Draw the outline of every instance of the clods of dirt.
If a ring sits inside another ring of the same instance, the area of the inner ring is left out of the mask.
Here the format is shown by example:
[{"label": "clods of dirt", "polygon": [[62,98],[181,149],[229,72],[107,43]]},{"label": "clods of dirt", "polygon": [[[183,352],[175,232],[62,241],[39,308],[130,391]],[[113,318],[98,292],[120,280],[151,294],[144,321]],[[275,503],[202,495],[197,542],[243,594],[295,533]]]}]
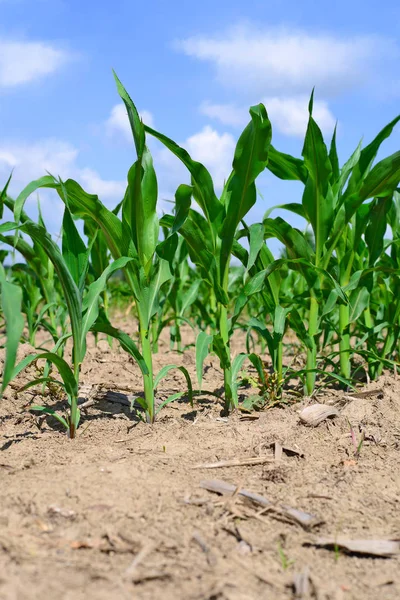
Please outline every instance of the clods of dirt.
[{"label": "clods of dirt", "polygon": [[[299,412],[310,400],[283,409],[275,408],[250,416],[237,414],[221,419],[218,401],[204,395],[194,407],[179,401],[163,409],[153,427],[135,420],[128,405],[102,396],[84,410],[77,438],[72,442],[52,419],[41,420],[29,413],[26,407],[31,400],[57,405],[60,399],[35,397],[28,391],[18,395],[11,386],[0,405],[0,597],[5,600],[63,599],[217,600],[241,600],[311,598],[322,600],[400,599],[400,555],[396,550],[400,536],[400,381],[389,374],[363,388],[363,396],[333,392],[318,396],[315,402],[336,407],[338,414],[311,428],[300,421]],[[82,383],[126,397],[141,392],[140,372],[125,354],[102,343],[95,348],[92,343],[82,370]],[[169,352],[167,343],[163,342],[154,364],[157,370],[169,363],[185,364],[195,378],[195,359],[191,349],[184,356]],[[214,390],[223,384],[216,358],[208,362],[204,388]],[[185,381],[179,372],[168,377],[159,388],[161,397],[184,389]],[[226,486],[222,496],[203,483],[217,480]],[[301,513],[316,517],[307,523],[300,520]],[[22,374],[17,384],[24,383],[33,373]],[[378,553],[359,552],[360,548],[378,549]]]}]

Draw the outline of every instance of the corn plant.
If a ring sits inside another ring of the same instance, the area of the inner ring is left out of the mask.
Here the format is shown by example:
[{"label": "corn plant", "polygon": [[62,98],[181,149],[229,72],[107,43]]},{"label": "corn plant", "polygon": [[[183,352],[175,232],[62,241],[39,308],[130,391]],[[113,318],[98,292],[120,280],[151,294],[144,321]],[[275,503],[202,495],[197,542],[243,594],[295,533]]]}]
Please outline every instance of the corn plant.
[{"label": "corn plant", "polygon": [[[328,297],[322,293],[327,280],[324,274],[328,272],[334,277],[341,289],[348,293],[357,289],[361,273],[352,273],[359,240],[363,234],[374,261],[378,258],[377,249],[382,247],[383,236],[386,228],[383,224],[385,209],[381,205],[389,201],[399,183],[400,175],[400,151],[372,165],[382,142],[389,136],[400,117],[395,119],[381,131],[371,143],[362,150],[360,144],[345,165],[340,169],[336,146],[336,131],[333,136],[328,152],[321,131],[312,116],[313,94],[309,106],[309,120],[303,148],[303,161],[274,150],[268,168],[281,179],[302,181],[305,185],[301,204],[295,203],[281,206],[303,217],[310,225],[313,231],[314,243],[312,248],[302,233],[289,227],[283,219],[264,219],[264,225],[285,244],[288,251],[292,256],[312,263],[314,268],[303,271],[309,287],[309,303],[308,334],[311,344],[307,352],[307,370],[306,389],[309,394],[313,393],[321,326],[321,318],[332,310],[341,294],[336,287]],[[350,316],[353,305],[342,298],[339,308],[340,373],[346,379],[350,379]],[[367,235],[365,214],[379,220],[373,234]],[[365,209],[364,203],[371,198],[376,200]],[[374,209],[378,203],[379,211]]]},{"label": "corn plant", "polygon": [[[59,335],[56,314],[60,298],[58,281],[54,274],[54,267],[41,246],[34,241],[31,243],[20,236],[10,235],[5,235],[6,231],[0,235],[0,242],[11,248],[12,252],[16,251],[22,256],[24,263],[13,264],[13,270],[17,279],[25,279],[21,287],[25,291],[23,297],[23,308],[27,318],[30,343],[35,347],[35,334],[39,326],[44,326],[56,342]],[[15,207],[15,202],[7,194],[9,179],[2,193],[0,202],[3,211],[4,206],[13,212]],[[21,222],[32,221],[22,209],[19,217]],[[39,216],[38,222],[45,230],[45,226],[39,206]],[[44,300],[41,304],[39,296]]]},{"label": "corn plant", "polygon": [[164,293],[164,300],[161,304],[161,310],[156,323],[157,327],[155,337],[156,341],[163,330],[166,326],[170,325],[170,343],[171,349],[175,349],[179,352],[183,351],[182,345],[181,326],[186,323],[194,330],[194,326],[188,317],[188,313],[198,297],[200,288],[202,281],[197,272],[189,265],[188,259],[188,251],[186,243],[184,239],[180,236],[175,255],[171,263],[171,269],[172,277]]},{"label": "corn plant", "polygon": [[[238,399],[236,378],[246,356],[243,352],[233,360],[230,351],[230,339],[233,329],[233,324],[228,315],[229,295],[229,270],[237,229],[240,222],[256,202],[256,178],[266,167],[272,132],[270,122],[264,106],[260,104],[250,109],[251,120],[238,140],[233,160],[233,169],[225,184],[220,199],[216,196],[212,179],[208,171],[201,163],[194,161],[186,151],[169,138],[153,129],[146,127],[146,131],[158,139],[176,156],[181,160],[191,174],[191,186],[182,186],[176,196],[176,209],[175,216],[165,215],[161,222],[170,229],[170,236],[173,237],[178,229],[186,242],[190,257],[200,271],[203,279],[208,283],[215,298],[217,319],[217,331],[210,335],[205,332],[200,333],[196,344],[198,380],[201,387],[201,377],[202,365],[211,344],[213,349],[218,356],[224,375],[225,413],[238,406]],[[192,196],[201,212],[191,208]],[[236,319],[246,303],[244,301],[235,313]],[[247,296],[251,295],[250,285]]]},{"label": "corn plant", "polygon": [[22,296],[22,291],[20,287],[8,281],[4,267],[0,265],[1,306],[4,317],[4,324],[6,337],[5,346],[5,359],[0,390],[0,399],[8,385],[15,375],[15,366],[18,346],[23,332],[24,324],[24,319],[21,312]]},{"label": "corn plant", "polygon": [[[64,294],[70,320],[71,332],[59,339],[54,350],[30,355],[15,367],[13,376],[34,361],[45,359],[56,367],[62,379],[62,383],[47,375],[33,380],[22,389],[39,384],[60,384],[66,392],[71,413],[66,419],[47,407],[37,406],[32,408],[55,416],[68,431],[70,438],[74,438],[80,419],[80,412],[78,406],[78,392],[80,368],[86,353],[86,339],[99,314],[99,298],[105,288],[108,277],[115,271],[124,267],[131,260],[126,257],[121,257],[106,268],[100,276],[89,287],[85,295],[85,282],[89,266],[90,247],[86,247],[74,223],[68,207],[64,210],[62,252],[43,226],[25,218],[23,223],[10,223],[3,225],[2,230],[13,230],[26,234],[41,248],[53,265]],[[72,367],[55,350],[71,336],[73,343],[72,354]],[[30,185],[15,202],[15,212],[18,217],[24,201],[34,186]],[[146,371],[143,359],[131,340],[130,348],[142,369]],[[14,363],[12,357],[15,350],[16,334],[12,343],[10,364]],[[8,370],[3,380],[3,390],[11,378]],[[5,293],[17,295],[15,291],[11,291],[8,283]],[[116,338],[121,336],[118,332],[113,332]],[[19,311],[16,305],[15,309],[18,317]]]},{"label": "corn plant", "polygon": [[[31,183],[20,195],[15,204],[15,213],[17,221],[26,198],[38,188],[45,187],[56,189],[67,208],[76,218],[80,217],[85,221],[87,233],[93,236],[89,243],[94,245],[98,231],[119,268],[124,267],[125,275],[135,301],[139,324],[139,331],[141,342],[141,355],[135,347],[134,357],[141,368],[144,384],[144,398],[141,402],[146,414],[146,420],[151,423],[155,420],[155,410],[154,393],[159,382],[172,369],[179,369],[186,378],[190,402],[192,398],[192,386],[188,371],[183,367],[175,365],[167,365],[154,377],[153,370],[151,335],[151,321],[157,311],[161,287],[171,278],[170,264],[175,254],[178,239],[176,233],[159,243],[160,228],[157,213],[157,181],[151,155],[146,144],[144,126],[132,101],[119,80],[115,75],[118,91],[126,107],[132,132],[137,155],[137,159],[128,172],[128,186],[123,200],[116,211],[110,211],[102,203],[97,196],[86,193],[77,182],[70,180],[63,182],[49,175]],[[111,326],[103,311],[99,318],[91,319],[90,326],[93,331],[102,332],[112,336],[117,336],[117,331]],[[126,340],[122,343],[120,333],[119,340],[125,350],[134,349],[133,341],[128,345]],[[76,275],[82,276],[82,264],[76,264]],[[116,214],[120,207],[122,214],[121,219]],[[178,397],[174,395],[167,402]],[[85,268],[88,261],[85,257]]]},{"label": "corn plant", "polygon": [[[181,328],[184,323],[199,331],[195,344],[197,378],[201,390],[204,360],[211,351],[218,356],[224,376],[224,413],[238,407],[238,380],[244,361],[248,358],[258,373],[259,396],[247,400],[241,408],[261,408],[286,401],[282,389],[291,376],[299,377],[307,394],[313,394],[317,375],[332,377],[349,386],[354,372],[365,368],[370,378],[378,377],[385,367],[394,367],[399,359],[400,315],[400,152],[374,163],[382,142],[389,137],[400,118],[393,119],[365,149],[360,144],[341,168],[336,147],[336,131],[328,147],[313,116],[313,94],[309,104],[309,119],[301,159],[282,153],[271,145],[272,128],[263,104],[250,108],[250,121],[237,141],[231,172],[220,195],[216,195],[210,173],[173,140],[141,123],[135,105],[116,76],[117,88],[127,111],[137,158],[128,172],[126,194],[114,210],[108,210],[96,195],[87,193],[75,180],[64,181],[48,175],[30,183],[14,201],[8,194],[10,178],[0,193],[0,219],[5,208],[14,213],[14,222],[0,224],[0,319],[5,331],[6,360],[1,383],[2,392],[20,370],[35,360],[46,359],[44,374],[27,385],[59,383],[66,392],[70,407],[67,418],[54,414],[74,438],[79,421],[78,390],[80,367],[86,353],[86,339],[90,331],[114,337],[137,362],[143,377],[144,398],[139,400],[149,423],[156,419],[155,396],[159,382],[172,368],[178,368],[186,378],[190,402],[194,394],[187,369],[169,364],[156,375],[153,371],[153,357],[161,330],[170,325],[171,346],[183,353]],[[246,215],[257,200],[256,180],[267,167],[279,179],[300,181],[304,187],[301,201],[279,206],[303,218],[304,230],[297,229],[281,217],[272,217],[270,208],[261,223],[246,224]],[[184,164],[191,176],[190,185],[181,184],[176,191],[173,211],[159,220],[157,210],[157,180],[145,133],[155,137]],[[60,248],[47,232],[40,210],[37,224],[24,213],[25,200],[39,188],[55,189],[65,206]],[[112,305],[123,299],[137,318],[140,347],[112,325]],[[46,328],[55,343],[52,351],[36,352],[16,366],[17,344],[25,338],[35,347],[37,330]],[[298,370],[284,365],[284,335],[292,329],[306,353],[306,362]],[[230,338],[238,327],[247,332],[246,352],[233,357]],[[279,259],[267,248],[270,239],[278,239],[285,248]],[[64,357],[68,339],[73,342],[71,364]],[[49,364],[54,365],[61,375],[61,383],[51,376]],[[87,245],[74,222],[82,219]],[[257,340],[262,352],[267,348],[270,362],[256,352]],[[108,278],[122,269],[124,280],[117,278],[110,284]],[[181,391],[169,397],[163,404],[185,395]],[[35,409],[53,414],[50,408],[41,406]],[[23,256],[23,262],[15,262],[16,252]],[[231,265],[233,256],[241,265]]]}]

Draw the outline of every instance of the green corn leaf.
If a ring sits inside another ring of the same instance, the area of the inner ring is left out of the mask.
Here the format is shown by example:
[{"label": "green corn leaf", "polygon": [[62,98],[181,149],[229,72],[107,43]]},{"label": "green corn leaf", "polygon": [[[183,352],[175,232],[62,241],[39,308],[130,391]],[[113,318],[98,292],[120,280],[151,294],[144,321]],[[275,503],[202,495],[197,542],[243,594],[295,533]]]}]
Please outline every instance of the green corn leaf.
[{"label": "green corn leaf", "polygon": [[242,367],[244,362],[248,357],[248,355],[244,353],[241,353],[235,357],[232,363],[232,385],[233,399],[235,406],[238,406],[238,375]]},{"label": "green corn leaf", "polygon": [[[338,297],[337,291],[335,289],[330,291],[329,295],[325,303],[321,312],[321,319],[332,312],[336,305]],[[347,287],[343,289],[347,292]]]},{"label": "green corn leaf", "polygon": [[123,221],[129,227],[139,258],[141,264],[147,275],[151,268],[153,256],[158,243],[159,229],[159,225],[157,213],[157,200],[158,194],[156,177],[150,152],[144,147],[142,157],[131,168],[128,173],[128,187],[122,208],[122,213]]},{"label": "green corn leaf", "polygon": [[298,258],[303,258],[313,263],[313,251],[303,233],[292,227],[286,221],[279,217],[273,219],[265,219],[264,221],[265,237],[275,237],[284,244],[289,258],[297,259]]},{"label": "green corn leaf", "polygon": [[[180,233],[186,242],[191,260],[200,268],[203,277],[214,290],[218,300],[227,305],[228,300],[224,291],[219,284],[218,277],[217,266],[214,254],[213,242],[210,238],[209,229],[207,222],[204,217],[194,210],[190,210],[187,218],[180,230]],[[168,226],[172,226],[173,222],[173,217],[167,216],[162,219]]]},{"label": "green corn leaf", "polygon": [[321,369],[316,368],[312,369],[303,369],[296,372],[296,376],[300,376],[305,375],[308,373],[314,373],[323,375],[328,378],[338,381],[343,384],[347,387],[349,387],[354,390],[356,389],[354,385],[347,379],[336,373],[329,371],[325,371]]},{"label": "green corn leaf", "polygon": [[62,379],[64,387],[69,399],[77,398],[78,394],[78,383],[71,368],[65,360],[57,354],[53,352],[42,352],[44,353],[32,354],[25,358],[16,368],[19,372],[33,362],[42,359],[49,361],[55,365]]},{"label": "green corn leaf", "polygon": [[12,375],[11,379],[13,379],[17,377],[19,373],[23,371],[27,366],[29,366],[37,356],[36,354],[31,354],[27,356],[15,366]]},{"label": "green corn leaf", "polygon": [[192,160],[188,152],[175,143],[174,141],[153,129],[145,125],[145,131],[153,136],[166,146],[186,167],[190,173],[192,178],[193,193],[205,216],[208,222],[218,225],[222,216],[223,209],[215,194],[212,179],[207,169],[200,163]]},{"label": "green corn leaf", "polygon": [[19,393],[37,385],[45,384],[50,383],[60,386],[66,392],[65,385],[63,382],[49,376],[47,376],[43,377],[37,378],[29,382],[23,386],[18,390]]},{"label": "green corn leaf", "polygon": [[343,166],[340,172],[340,176],[338,190],[338,194],[340,195],[348,179],[351,174],[354,167],[358,163],[361,153],[362,141],[361,139],[357,147],[346,163]]},{"label": "green corn leaf", "polygon": [[343,290],[329,272],[312,264],[308,261],[304,259],[277,259],[270,264],[267,268],[257,274],[246,284],[244,292],[246,294],[252,294],[260,292],[262,290],[265,280],[275,271],[285,265],[298,270],[307,278],[307,271],[302,268],[307,267],[310,271],[324,276],[328,284],[337,291],[339,297],[346,303],[348,302],[347,297]]},{"label": "green corn leaf", "polygon": [[[273,365],[275,361],[276,347],[277,349],[276,341],[273,337],[268,329],[265,324],[258,319],[254,318],[249,320],[248,326],[249,330],[253,329],[258,332],[267,344],[269,352]],[[261,369],[261,373],[260,377],[263,378],[263,369]],[[253,365],[254,365],[253,358],[249,357]],[[261,366],[263,364],[260,362]]]},{"label": "green corn leaf", "polygon": [[96,195],[89,194],[84,191],[79,184],[72,180],[68,180],[63,183],[60,195],[64,202],[66,202],[73,215],[94,221],[101,230],[104,236],[107,245],[114,259],[117,259],[125,256],[135,258],[136,260],[127,264],[126,273],[129,283],[136,297],[139,295],[140,291],[137,272],[138,266],[138,255],[135,247],[133,243],[130,230],[126,223],[124,223],[111,211],[104,206]]},{"label": "green corn leaf", "polygon": [[203,367],[205,358],[207,357],[210,351],[210,345],[213,339],[212,335],[208,335],[205,331],[200,331],[196,339],[196,346],[195,350],[196,360],[196,371],[199,388],[201,390],[202,386],[203,374]]},{"label": "green corn leaf", "polygon": [[360,152],[358,160],[353,167],[351,176],[345,193],[345,198],[349,197],[357,191],[368,173],[382,143],[384,141],[390,136],[395,126],[400,120],[400,115],[399,115],[381,130],[374,140]]},{"label": "green corn leaf", "polygon": [[[333,221],[333,207],[334,201],[332,191],[329,183],[331,176],[332,168],[328,154],[321,131],[310,113],[307,130],[302,153],[306,167],[308,172],[308,176],[303,195],[302,203],[310,223],[311,223],[314,233],[316,246],[316,258],[318,262],[322,255],[324,244],[330,234]],[[312,106],[312,98],[310,103]]]},{"label": "green corn leaf", "polygon": [[63,224],[62,249],[62,255],[74,281],[78,287],[82,292],[89,265],[89,254],[90,250],[88,249],[80,236],[67,206],[64,211]]},{"label": "green corn leaf", "polygon": [[218,357],[220,362],[221,369],[229,369],[231,366],[230,356],[229,356],[226,345],[223,340],[221,334],[213,334],[212,346],[213,350]]},{"label": "green corn leaf", "polygon": [[157,255],[169,263],[171,270],[173,267],[173,263],[176,256],[178,245],[179,237],[178,239],[178,234],[174,233],[165,240],[157,245],[156,250]]},{"label": "green corn leaf", "polygon": [[93,220],[86,218],[84,221],[84,232],[90,241],[90,262],[89,267],[90,271],[96,279],[100,276],[109,263],[110,256],[105,237],[103,232]]},{"label": "green corn leaf", "polygon": [[3,215],[5,200],[7,196],[7,191],[12,177],[12,173],[11,173],[3,189],[0,193],[0,219],[2,219]]},{"label": "green corn leaf", "polygon": [[[281,282],[281,277],[278,271],[274,271],[268,279],[266,287],[263,291],[263,300],[267,309],[268,310],[272,310],[274,306],[279,303],[279,298]],[[266,244],[262,244],[258,257],[257,257],[255,266],[251,270],[251,275],[253,275],[256,270],[262,270],[266,268],[274,261],[274,257]],[[235,249],[235,255],[246,265],[246,261],[242,259],[240,255],[236,253],[237,245],[236,247],[236,239],[232,248]],[[244,221],[242,221],[248,236],[249,229]],[[266,239],[268,237],[266,233],[265,235]]]},{"label": "green corn leaf", "polygon": [[231,318],[229,324],[229,338],[233,333],[234,327],[240,315],[247,304],[252,294],[248,293],[247,295],[244,291],[237,295],[234,306],[234,310]]},{"label": "green corn leaf", "polygon": [[143,375],[150,375],[145,361],[138,348],[131,338],[127,334],[120,330],[113,327],[108,321],[104,313],[101,313],[98,319],[91,327],[91,331],[100,332],[112,337],[118,340],[122,348],[134,358],[138,365]]},{"label": "green corn leaf", "polygon": [[233,171],[225,186],[223,194],[226,214],[219,235],[222,241],[220,267],[221,276],[222,278],[229,263],[236,231],[240,222],[256,202],[256,192],[255,181],[257,177],[266,167],[272,134],[271,124],[264,106],[260,104],[250,108],[251,121],[244,130],[237,143],[233,163]]},{"label": "green corn leaf", "polygon": [[30,236],[35,242],[41,246],[53,265],[63,290],[65,300],[67,305],[70,318],[74,344],[74,361],[75,369],[80,364],[82,353],[81,345],[82,335],[82,309],[80,292],[65,262],[57,245],[43,227],[32,222],[27,221],[18,228]]},{"label": "green corn leaf", "polygon": [[249,359],[252,364],[255,368],[257,372],[259,378],[261,382],[265,385],[266,382],[265,377],[264,371],[264,367],[261,357],[253,353],[249,354]]},{"label": "green corn leaf", "polygon": [[390,196],[384,198],[379,198],[373,202],[372,208],[369,212],[370,220],[368,225],[365,230],[365,239],[369,252],[369,266],[373,266],[383,252],[384,242],[384,237],[387,227],[388,211],[390,210],[392,202],[392,197]]},{"label": "green corn leaf", "polygon": [[137,296],[137,300],[139,304],[141,317],[148,327],[152,318],[158,312],[159,294],[161,288],[172,276],[168,262],[162,259],[160,259],[153,269],[151,275],[150,281],[148,282],[147,278],[142,278],[140,282],[140,291]]},{"label": "green corn leaf", "polygon": [[254,265],[261,249],[264,243],[264,225],[261,223],[257,223],[252,225],[248,228],[249,238],[249,256],[247,266],[248,272]]},{"label": "green corn leaf", "polygon": [[172,364],[165,366],[161,369],[157,375],[154,380],[154,388],[156,389],[158,385],[162,378],[163,378],[173,369],[181,371],[185,377],[187,383],[188,389],[188,396],[191,406],[193,406],[193,389],[191,379],[189,373],[185,367]]},{"label": "green corn leaf", "polygon": [[193,192],[193,187],[185,184],[181,184],[177,189],[175,196],[175,217],[172,226],[170,234],[176,233],[182,226],[185,222],[188,216],[191,205],[191,199]]},{"label": "green corn leaf", "polygon": [[137,256],[137,252],[132,243],[129,229],[120,220],[113,212],[108,210],[102,203],[96,195],[86,193],[80,185],[73,180],[70,179],[63,183],[62,189],[59,193],[62,200],[67,203],[72,214],[84,219],[89,217],[101,228],[114,260],[123,256]]},{"label": "green corn leaf", "polygon": [[[27,241],[20,237],[16,240],[14,236],[5,236],[0,234],[0,241],[5,244],[14,248],[23,256],[27,263],[34,267],[35,274],[36,273],[40,272],[40,266],[36,260],[37,256],[34,250]],[[15,223],[13,229],[17,226]]]},{"label": "green corn leaf", "polygon": [[273,329],[274,337],[279,341],[282,339],[284,334],[287,314],[290,312],[290,308],[285,308],[279,305],[275,309],[273,324]]},{"label": "green corn leaf", "polygon": [[399,184],[400,180],[400,151],[399,151],[384,159],[375,165],[366,177],[361,188],[359,195],[360,201],[374,197],[384,197],[388,195],[392,195]]},{"label": "green corn leaf", "polygon": [[357,288],[359,285],[360,280],[363,274],[363,270],[359,270],[355,272],[351,275],[351,276],[348,284],[343,288],[346,293],[350,292]]},{"label": "green corn leaf", "polygon": [[258,272],[251,278],[249,280],[246,284],[243,291],[244,295],[246,298],[254,294],[261,292],[265,284],[265,280],[267,276],[267,269]]},{"label": "green corn leaf", "polygon": [[24,319],[21,312],[22,296],[22,291],[18,286],[6,281],[3,268],[0,264],[1,303],[6,327],[5,359],[0,392],[0,398],[8,385],[15,375],[14,369],[18,348],[24,327]]},{"label": "green corn leaf", "polygon": [[138,157],[141,157],[144,150],[145,142],[145,136],[144,127],[136,108],[134,104],[123,85],[114,71],[113,72],[114,78],[116,83],[118,92],[125,105],[129,120]]},{"label": "green corn leaf", "polygon": [[297,309],[293,308],[292,307],[288,315],[288,321],[291,327],[298,337],[306,347],[307,349],[312,350],[314,349],[315,345],[314,341],[308,333],[306,329],[303,321]]},{"label": "green corn leaf", "polygon": [[191,285],[187,291],[182,298],[182,302],[180,310],[180,314],[183,315],[195,301],[198,296],[200,286],[202,282],[201,279],[196,279]]},{"label": "green corn leaf", "polygon": [[291,156],[278,151],[271,145],[269,150],[267,167],[274,175],[283,180],[298,180],[306,183],[308,174],[303,160]]},{"label": "green corn leaf", "polygon": [[166,406],[171,403],[181,398],[185,395],[186,392],[178,392],[171,395],[156,408],[155,414],[158,415],[161,410]]},{"label": "green corn leaf", "polygon": [[287,210],[302,217],[302,218],[306,219],[306,214],[304,208],[302,204],[294,203],[286,203],[288,204],[278,205],[274,206],[267,210],[264,215],[264,219],[267,219],[272,212],[273,210],[280,209]]},{"label": "green corn leaf", "polygon": [[49,310],[49,309],[57,306],[57,303],[53,302],[54,303],[48,303],[43,306],[40,310],[34,325],[35,329],[36,329],[41,326],[42,323],[45,315]]},{"label": "green corn leaf", "polygon": [[31,182],[26,186],[15,200],[14,211],[14,217],[16,222],[19,223],[21,220],[21,216],[23,211],[24,205],[28,197],[39,188],[45,188],[58,189],[59,184],[52,175],[48,175],[36,180]]},{"label": "green corn leaf", "polygon": [[116,271],[124,268],[129,261],[134,260],[131,258],[121,257],[115,261],[104,270],[100,277],[89,286],[88,291],[82,303],[82,311],[83,315],[82,320],[82,331],[81,350],[82,354],[79,360],[83,361],[86,351],[86,340],[87,334],[97,319],[99,312],[99,299],[106,286],[108,278]]},{"label": "green corn leaf", "polygon": [[36,411],[44,413],[54,417],[55,418],[63,425],[66,430],[69,430],[69,425],[67,421],[60,415],[55,411],[44,406],[36,405],[34,405],[30,407],[31,412],[32,411]]},{"label": "green corn leaf", "polygon": [[370,293],[366,287],[359,287],[350,294],[349,301],[350,308],[349,323],[352,323],[357,321],[365,310],[369,304]]},{"label": "green corn leaf", "polygon": [[336,142],[337,125],[336,123],[334,131],[332,138],[331,143],[329,154],[329,158],[332,168],[332,182],[335,183],[339,181],[340,175],[339,159],[338,158]]},{"label": "green corn leaf", "polygon": [[350,231],[354,231],[354,235],[352,243],[352,249],[358,249],[364,235],[369,221],[372,208],[373,208],[374,202],[372,202],[368,204],[363,204],[359,207],[354,216],[355,218],[355,227]]},{"label": "green corn leaf", "polygon": [[6,233],[10,231],[15,230],[18,226],[18,224],[14,222],[6,222],[2,224],[0,224],[0,233]]},{"label": "green corn leaf", "polygon": [[232,247],[232,253],[235,257],[239,259],[241,263],[245,266],[248,264],[248,253],[246,249],[236,240],[234,240]]}]

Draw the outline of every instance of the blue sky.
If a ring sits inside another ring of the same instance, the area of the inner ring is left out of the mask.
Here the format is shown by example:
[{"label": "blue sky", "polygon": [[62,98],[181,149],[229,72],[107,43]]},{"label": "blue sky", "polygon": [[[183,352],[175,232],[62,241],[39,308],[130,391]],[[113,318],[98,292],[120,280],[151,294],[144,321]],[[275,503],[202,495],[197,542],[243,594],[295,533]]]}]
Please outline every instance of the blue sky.
[{"label": "blue sky", "polygon": [[[307,115],[307,100],[314,84],[316,88],[315,116],[329,140],[336,119],[338,123],[338,143],[341,160],[345,160],[363,135],[366,143],[400,111],[399,31],[400,5],[397,0],[317,2],[313,1],[207,0],[197,3],[180,0],[138,2],[125,0],[104,1],[50,0],[0,0],[0,188],[14,168],[11,192],[16,195],[27,182],[44,174],[46,169],[59,176],[76,178],[89,192],[97,193],[108,206],[114,206],[123,194],[126,172],[135,158],[126,120],[110,71],[114,67],[141,112],[144,120],[186,147],[195,158],[207,164],[219,189],[229,173],[236,140],[248,119],[248,106],[264,101],[272,122],[274,146],[300,156]],[[258,183],[263,196],[252,211],[251,219],[260,219],[267,208],[278,203],[300,200],[301,188],[292,182],[282,184],[266,173]],[[178,184],[188,179],[185,172],[167,152],[151,140],[151,146],[159,178],[160,199],[171,198]],[[61,205],[56,197],[44,194],[42,198],[44,215],[50,230],[56,234],[61,218]],[[386,155],[400,148],[399,127],[382,149]],[[34,198],[27,209],[34,211]]]}]

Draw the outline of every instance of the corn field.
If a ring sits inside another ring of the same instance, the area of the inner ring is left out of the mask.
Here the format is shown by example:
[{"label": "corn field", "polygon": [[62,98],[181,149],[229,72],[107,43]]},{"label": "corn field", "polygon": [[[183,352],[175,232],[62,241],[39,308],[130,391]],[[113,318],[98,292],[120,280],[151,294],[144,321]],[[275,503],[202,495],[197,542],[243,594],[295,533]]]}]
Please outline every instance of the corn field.
[{"label": "corn field", "polygon": [[[73,439],[81,420],[78,397],[81,365],[85,359],[88,335],[105,334],[111,345],[113,338],[136,363],[143,377],[139,417],[151,424],[165,404],[183,398],[193,404],[201,393],[222,404],[225,415],[235,410],[251,411],[294,400],[300,395],[311,395],[323,386],[354,387],[359,380],[379,378],[384,369],[396,369],[399,359],[400,309],[400,151],[377,160],[382,142],[390,136],[400,116],[384,127],[368,145],[360,144],[341,166],[336,149],[336,132],[327,143],[313,117],[313,94],[309,104],[309,118],[301,158],[285,154],[273,145],[273,124],[263,103],[250,108],[249,123],[240,135],[222,193],[218,198],[210,172],[170,138],[144,124],[126,90],[115,75],[117,90],[126,107],[137,158],[128,171],[126,193],[114,210],[109,210],[96,195],[89,194],[73,179],[64,180],[48,174],[29,184],[14,199],[8,192],[11,176],[0,191],[0,344],[6,348],[1,384],[1,394],[20,372],[39,360],[44,368],[25,386],[59,386],[65,397],[65,411],[55,411],[49,406],[32,405],[29,410],[54,415]],[[184,164],[192,183],[179,185],[172,211],[161,216],[158,206],[158,182],[147,140],[153,136]],[[263,222],[249,224],[246,217],[257,200],[257,179],[266,169],[279,179],[302,182],[303,195],[284,205],[271,208],[267,198]],[[181,331],[183,326],[192,328],[195,347],[197,381],[193,382],[185,366],[171,364],[154,373],[153,360],[162,330],[169,329],[171,348],[184,354]],[[64,205],[61,243],[50,236],[40,213],[36,223],[24,211],[26,199],[43,188],[55,190]],[[224,376],[224,393],[202,389],[204,362],[209,354],[216,355]],[[156,408],[157,386],[172,369],[179,369],[187,383]],[[128,305],[137,323],[138,335],[131,337],[113,325],[114,308]],[[273,212],[277,209],[289,211],[302,218],[304,225],[300,230]],[[231,340],[236,331],[242,331],[243,351],[235,355],[231,350]],[[20,342],[27,342],[36,350],[18,363],[17,352]],[[251,377],[259,392],[244,398],[241,389]],[[268,245],[273,238],[284,247],[279,257],[274,256]],[[49,341],[42,348],[37,341],[38,331],[47,331]],[[72,340],[72,360],[66,359],[65,348]]]}]

